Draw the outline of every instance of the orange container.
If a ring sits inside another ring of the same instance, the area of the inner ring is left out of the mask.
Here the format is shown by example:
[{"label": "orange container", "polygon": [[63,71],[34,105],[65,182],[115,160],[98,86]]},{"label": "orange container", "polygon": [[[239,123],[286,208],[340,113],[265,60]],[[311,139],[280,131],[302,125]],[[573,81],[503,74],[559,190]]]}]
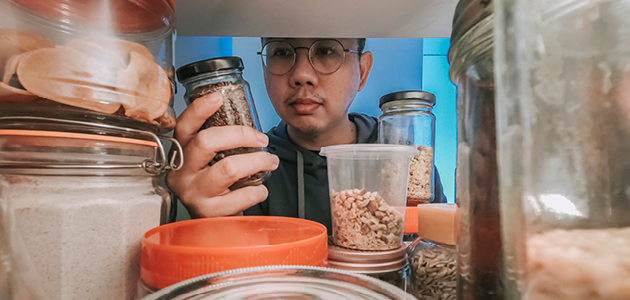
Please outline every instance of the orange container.
[{"label": "orange container", "polygon": [[266,216],[236,216],[188,220],[159,226],[147,232],[142,240],[141,277],[144,284],[155,289],[160,289],[184,280],[207,274],[241,268],[272,265],[291,265],[326,266],[328,253],[326,226],[313,221],[295,218]]}]

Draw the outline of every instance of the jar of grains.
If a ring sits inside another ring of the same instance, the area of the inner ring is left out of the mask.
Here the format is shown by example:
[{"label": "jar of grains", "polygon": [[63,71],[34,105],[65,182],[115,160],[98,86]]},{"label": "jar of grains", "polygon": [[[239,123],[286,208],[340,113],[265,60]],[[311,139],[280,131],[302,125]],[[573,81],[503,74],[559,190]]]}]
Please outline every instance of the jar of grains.
[{"label": "jar of grains", "polygon": [[363,274],[389,283],[405,291],[408,291],[410,270],[406,251],[408,246],[403,243],[400,247],[391,250],[377,251],[366,251],[349,249],[334,245],[329,238],[328,253],[328,267]]},{"label": "jar of grains", "polygon": [[430,92],[420,91],[401,91],[383,95],[378,102],[383,114],[379,118],[379,143],[390,144],[411,145],[417,147],[419,152],[411,158],[407,196],[407,206],[413,206],[430,202],[435,198],[434,185],[434,139],[436,118],[431,111],[436,102],[436,96]]},{"label": "jar of grains", "polygon": [[458,253],[456,247],[457,242],[456,212],[458,207],[454,204],[430,204],[418,205],[418,237],[407,249],[411,267],[410,292],[420,300],[431,300],[435,299],[456,300],[457,273],[456,266]]},{"label": "jar of grains", "polygon": [[[201,129],[219,126],[241,125],[251,127],[261,131],[259,122],[249,84],[241,75],[244,68],[241,58],[237,57],[221,57],[196,62],[180,67],[177,71],[178,80],[183,84],[186,90],[184,97],[188,105],[199,98],[206,97],[215,92],[220,92],[223,96],[223,105],[210,117],[206,121]],[[208,165],[212,165],[224,158],[231,155],[263,151],[261,148],[242,147],[218,152]],[[233,190],[241,187],[261,184],[268,172],[262,172],[242,178],[229,187]]]},{"label": "jar of grains", "polygon": [[[136,295],[136,284],[140,274],[141,238],[146,231],[168,221],[171,207],[170,195],[158,183],[159,176],[167,168],[165,152],[159,139],[153,133],[121,128],[118,135],[99,135],[83,133],[80,127],[74,125],[75,132],[65,132],[53,123],[41,122],[36,126],[19,121],[7,123],[4,116],[0,132],[0,270],[0,299],[38,299],[55,300],[78,299],[121,299],[132,300]],[[17,129],[37,127],[51,130]]]},{"label": "jar of grains", "polygon": [[497,122],[508,115],[500,116],[496,114],[494,60],[494,0],[460,0],[455,9],[448,60],[450,64],[450,79],[457,87],[457,137],[456,202],[458,206],[460,225],[458,247],[458,299],[483,300],[502,300],[507,298],[504,294],[505,282],[502,273],[504,269],[504,255],[502,241],[507,236],[502,234],[501,227],[503,222],[499,197],[499,168],[497,152]]}]

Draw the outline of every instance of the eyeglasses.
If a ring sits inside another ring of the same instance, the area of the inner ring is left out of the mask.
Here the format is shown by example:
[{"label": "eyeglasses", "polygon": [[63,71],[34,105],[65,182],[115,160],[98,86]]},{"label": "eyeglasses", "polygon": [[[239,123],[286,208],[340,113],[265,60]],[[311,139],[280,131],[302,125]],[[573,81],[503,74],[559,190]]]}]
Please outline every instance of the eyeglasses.
[{"label": "eyeglasses", "polygon": [[308,47],[293,47],[290,43],[283,41],[273,41],[266,43],[258,54],[261,55],[262,62],[268,71],[275,75],[283,75],[289,72],[293,67],[297,58],[296,49],[307,49],[310,63],[315,70],[322,74],[331,74],[337,71],[341,66],[345,58],[346,52],[361,54],[358,50],[345,49],[339,41],[331,39],[316,40]]}]

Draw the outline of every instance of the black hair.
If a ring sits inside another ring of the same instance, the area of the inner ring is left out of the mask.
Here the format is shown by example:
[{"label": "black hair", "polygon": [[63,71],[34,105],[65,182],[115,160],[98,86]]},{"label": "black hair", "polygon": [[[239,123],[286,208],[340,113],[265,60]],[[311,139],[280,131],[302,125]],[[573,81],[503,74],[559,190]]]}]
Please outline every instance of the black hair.
[{"label": "black hair", "polygon": [[357,39],[358,45],[357,49],[360,55],[361,54],[362,54],[365,48],[366,40],[366,38],[359,38]]}]

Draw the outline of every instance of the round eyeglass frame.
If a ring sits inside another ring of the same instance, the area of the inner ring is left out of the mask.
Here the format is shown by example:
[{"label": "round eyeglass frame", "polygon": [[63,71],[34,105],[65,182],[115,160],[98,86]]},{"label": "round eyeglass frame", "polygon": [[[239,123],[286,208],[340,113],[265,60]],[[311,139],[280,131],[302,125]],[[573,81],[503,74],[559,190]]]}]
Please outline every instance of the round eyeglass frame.
[{"label": "round eyeglass frame", "polygon": [[[307,49],[309,59],[308,60],[314,70],[321,74],[326,75],[332,74],[339,70],[345,60],[346,53],[352,53],[363,54],[360,51],[351,49],[346,49],[341,42],[335,39],[319,39],[314,41],[309,47],[294,47],[291,43],[284,41],[272,40],[264,44],[261,50],[257,54],[261,56],[262,63],[265,68],[274,75],[281,76],[286,74],[290,72],[293,68],[297,59],[297,49]],[[319,70],[313,63],[311,52],[315,44],[323,41],[332,41],[338,43],[341,47],[343,55],[341,60],[337,67],[333,70],[329,72],[323,72]],[[279,73],[275,73],[269,68],[265,62],[265,56],[264,51],[267,46],[272,43],[285,43],[289,45],[293,50],[293,59],[291,65],[285,72]]]}]

